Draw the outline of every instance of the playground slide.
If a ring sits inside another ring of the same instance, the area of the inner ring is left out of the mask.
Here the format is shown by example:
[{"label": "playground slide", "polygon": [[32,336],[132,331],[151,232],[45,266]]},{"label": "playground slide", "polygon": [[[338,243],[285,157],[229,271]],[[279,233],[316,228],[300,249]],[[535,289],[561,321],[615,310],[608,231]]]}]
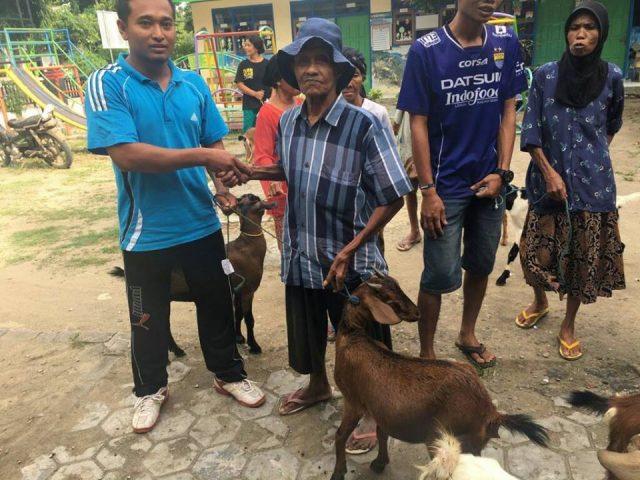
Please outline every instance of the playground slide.
[{"label": "playground slide", "polygon": [[8,77],[17,85],[20,90],[38,105],[43,108],[48,104],[53,104],[55,108],[54,116],[63,122],[80,129],[86,130],[86,118],[76,112],[67,105],[63,103],[45,87],[40,82],[33,74],[20,67],[14,67],[7,70]]}]

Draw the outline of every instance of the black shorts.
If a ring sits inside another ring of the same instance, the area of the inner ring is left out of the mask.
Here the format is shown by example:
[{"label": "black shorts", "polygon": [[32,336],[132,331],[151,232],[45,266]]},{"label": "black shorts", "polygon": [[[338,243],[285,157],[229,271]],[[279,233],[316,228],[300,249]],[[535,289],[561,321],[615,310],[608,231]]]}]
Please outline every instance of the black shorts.
[{"label": "black shorts", "polygon": [[[327,315],[337,332],[346,299],[343,295],[328,290],[310,289],[294,286],[286,286],[285,296],[289,361],[291,368],[302,374],[319,373],[323,371],[325,363],[325,355],[327,343]],[[371,322],[366,330],[370,337],[383,343],[390,349],[392,348],[390,326]]]}]

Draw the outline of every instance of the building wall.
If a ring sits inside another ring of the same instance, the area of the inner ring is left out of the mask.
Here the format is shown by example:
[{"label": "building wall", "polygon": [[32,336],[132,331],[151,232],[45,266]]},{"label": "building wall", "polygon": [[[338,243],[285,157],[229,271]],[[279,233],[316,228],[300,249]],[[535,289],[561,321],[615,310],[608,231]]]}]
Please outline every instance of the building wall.
[{"label": "building wall", "polygon": [[[276,41],[279,48],[292,42],[292,24],[291,17],[290,0],[213,0],[203,2],[191,3],[195,31],[206,28],[209,33],[214,31],[211,12],[212,9],[267,4],[272,4],[274,19],[274,26],[276,37]],[[392,9],[392,0],[370,0],[370,10],[372,14],[390,12]]]},{"label": "building wall", "polygon": [[191,4],[194,28],[197,31],[204,27],[211,33],[214,32],[211,9],[244,6],[271,4],[272,6],[274,18],[274,27],[276,39],[276,43],[279,49],[292,41],[292,25],[290,11],[290,0],[244,0],[240,1],[236,0],[217,0]]},{"label": "building wall", "polygon": [[371,14],[390,12],[392,9],[391,4],[391,0],[371,0],[370,4]]}]

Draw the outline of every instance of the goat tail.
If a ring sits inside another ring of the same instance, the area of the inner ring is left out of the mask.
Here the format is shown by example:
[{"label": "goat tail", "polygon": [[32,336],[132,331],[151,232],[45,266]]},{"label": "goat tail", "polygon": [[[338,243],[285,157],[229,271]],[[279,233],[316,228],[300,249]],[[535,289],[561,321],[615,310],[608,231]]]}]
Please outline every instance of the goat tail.
[{"label": "goat tail", "polygon": [[116,277],[124,277],[125,275],[125,271],[121,267],[115,266],[109,271],[109,275]]},{"label": "goat tail", "polygon": [[596,394],[587,390],[583,391],[574,391],[569,394],[567,400],[572,406],[584,409],[598,414],[599,415],[604,415],[611,406],[608,398]]},{"label": "goat tail", "polygon": [[431,461],[426,466],[415,466],[420,472],[419,480],[449,480],[452,476],[460,460],[461,450],[461,444],[455,437],[441,430],[439,439],[435,441],[432,446],[434,453]]},{"label": "goat tail", "polygon": [[499,425],[505,427],[508,431],[521,433],[531,440],[534,443],[542,447],[548,447],[549,437],[546,429],[534,421],[529,415],[519,414],[510,415],[508,414],[501,414],[498,421]]}]

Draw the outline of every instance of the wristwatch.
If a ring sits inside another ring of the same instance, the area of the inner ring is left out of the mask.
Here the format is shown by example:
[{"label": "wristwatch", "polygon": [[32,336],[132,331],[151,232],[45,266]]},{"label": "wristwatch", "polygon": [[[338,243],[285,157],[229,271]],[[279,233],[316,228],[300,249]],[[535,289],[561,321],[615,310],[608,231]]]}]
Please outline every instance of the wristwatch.
[{"label": "wristwatch", "polygon": [[426,191],[428,190],[436,187],[435,183],[428,183],[420,185],[419,184],[419,189],[422,191]]},{"label": "wristwatch", "polygon": [[501,177],[502,183],[503,185],[507,185],[511,183],[513,181],[514,175],[513,171],[499,168],[496,168],[492,173],[499,175]]}]

